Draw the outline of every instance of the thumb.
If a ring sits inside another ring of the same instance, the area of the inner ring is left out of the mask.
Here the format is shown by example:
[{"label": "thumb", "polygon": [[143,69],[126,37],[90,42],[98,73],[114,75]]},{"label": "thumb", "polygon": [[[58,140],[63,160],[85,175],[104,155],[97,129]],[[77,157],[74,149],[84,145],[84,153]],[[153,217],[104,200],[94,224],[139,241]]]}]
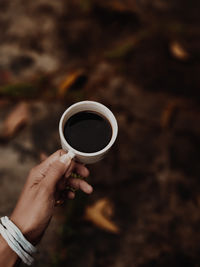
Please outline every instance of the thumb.
[{"label": "thumb", "polygon": [[63,155],[59,157],[60,158],[50,164],[48,169],[46,172],[44,180],[43,178],[43,183],[46,185],[44,186],[50,189],[50,191],[54,191],[55,187],[57,183],[68,169],[70,166],[72,159],[69,154],[63,154]]}]

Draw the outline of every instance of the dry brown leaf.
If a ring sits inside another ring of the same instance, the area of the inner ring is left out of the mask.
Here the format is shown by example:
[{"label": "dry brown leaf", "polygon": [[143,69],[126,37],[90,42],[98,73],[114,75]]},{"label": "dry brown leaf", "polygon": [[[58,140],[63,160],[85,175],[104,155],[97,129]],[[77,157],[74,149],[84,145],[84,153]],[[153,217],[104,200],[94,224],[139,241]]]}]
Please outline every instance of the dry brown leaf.
[{"label": "dry brown leaf", "polygon": [[110,218],[113,213],[113,206],[110,201],[106,198],[101,198],[103,199],[99,199],[97,202],[90,206],[86,207],[85,214],[84,218],[89,221],[91,222],[98,227],[109,232],[117,234],[118,232],[119,234],[119,229],[117,225],[113,222],[112,222]]},{"label": "dry brown leaf", "polygon": [[82,73],[82,71],[78,70],[79,71],[75,71],[67,75],[67,76],[64,80],[60,85],[58,90],[58,94],[61,98],[62,97],[65,95],[68,90],[75,82]]},{"label": "dry brown leaf", "polygon": [[176,107],[176,104],[174,102],[170,102],[164,109],[161,115],[161,127],[165,129],[169,127],[171,120],[173,114]]},{"label": "dry brown leaf", "polygon": [[180,100],[172,100],[174,101],[170,101],[164,109],[161,115],[161,127],[165,129],[170,127],[173,117],[173,116],[177,109],[181,107],[182,105],[182,108],[185,104],[184,101]]},{"label": "dry brown leaf", "polygon": [[176,42],[172,42],[170,45],[170,50],[173,56],[178,59],[183,60],[187,60],[189,57],[189,55],[187,51],[185,51],[185,50],[180,43],[179,43],[175,41]]},{"label": "dry brown leaf", "polygon": [[15,134],[22,126],[26,124],[29,118],[29,109],[28,104],[24,102],[20,102],[11,112],[5,120],[3,126],[1,137],[6,138],[10,138],[15,135]]}]

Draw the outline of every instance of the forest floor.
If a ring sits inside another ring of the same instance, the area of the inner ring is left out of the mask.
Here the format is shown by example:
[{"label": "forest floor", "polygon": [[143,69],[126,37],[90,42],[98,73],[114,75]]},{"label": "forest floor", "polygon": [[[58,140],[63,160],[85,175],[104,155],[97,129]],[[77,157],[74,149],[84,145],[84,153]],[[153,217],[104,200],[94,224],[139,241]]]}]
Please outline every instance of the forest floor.
[{"label": "forest floor", "polygon": [[[199,178],[200,168],[200,110],[195,92],[199,78],[195,75],[198,65],[193,58],[183,59],[172,44],[174,40],[157,29],[147,29],[135,14],[115,11],[94,6],[91,12],[86,5],[69,4],[59,1],[42,0],[35,2],[27,2],[16,0],[11,2],[1,0],[0,25],[1,29],[0,44],[0,129],[2,134],[5,119],[21,100],[27,103],[29,114],[25,127],[8,140],[0,141],[0,216],[11,213],[30,169],[39,162],[42,153],[49,154],[60,148],[58,125],[61,114],[72,103],[86,99],[98,101],[108,106],[116,116],[119,126],[119,136],[108,156],[99,163],[89,166],[91,174],[89,179],[94,188],[94,193],[88,197],[79,193],[76,200],[67,202],[63,207],[59,207],[40,245],[39,253],[34,266],[110,267],[198,266],[200,261],[200,233],[199,229],[200,217],[200,182]],[[96,214],[95,203],[102,203],[105,199],[112,217],[108,220],[120,230],[114,232],[99,228],[97,219],[86,220],[88,207],[93,207]]]}]

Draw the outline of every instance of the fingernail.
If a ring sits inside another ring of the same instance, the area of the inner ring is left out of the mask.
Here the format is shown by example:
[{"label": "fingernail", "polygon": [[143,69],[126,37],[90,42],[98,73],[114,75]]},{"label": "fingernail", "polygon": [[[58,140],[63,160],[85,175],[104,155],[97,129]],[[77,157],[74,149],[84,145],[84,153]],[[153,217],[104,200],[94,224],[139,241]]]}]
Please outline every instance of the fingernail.
[{"label": "fingernail", "polygon": [[59,160],[61,160],[59,161],[65,164],[69,164],[71,161],[71,159],[68,154],[63,154],[60,158]]},{"label": "fingernail", "polygon": [[85,189],[87,192],[88,193],[92,193],[93,189],[93,187],[91,185],[87,184],[85,184]]}]

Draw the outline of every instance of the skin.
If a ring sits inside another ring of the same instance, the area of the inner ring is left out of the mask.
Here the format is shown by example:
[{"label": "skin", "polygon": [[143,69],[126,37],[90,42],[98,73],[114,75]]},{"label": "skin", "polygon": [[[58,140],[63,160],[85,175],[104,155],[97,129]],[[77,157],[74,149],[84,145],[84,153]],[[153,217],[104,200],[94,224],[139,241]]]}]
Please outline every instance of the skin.
[{"label": "skin", "polygon": [[[17,226],[31,243],[35,245],[40,241],[52,217],[57,202],[63,203],[65,199],[73,199],[75,196],[75,192],[70,191],[66,191],[66,186],[70,186],[75,189],[79,189],[88,194],[92,193],[93,189],[87,182],[81,179],[70,178],[71,173],[74,172],[86,178],[89,174],[88,169],[83,165],[68,158],[62,156],[66,154],[66,152],[62,150],[58,150],[40,164],[33,168],[30,172],[19,199],[15,208],[10,218]],[[0,234],[0,266],[8,267],[16,265],[19,260],[17,255],[9,247]]]}]

